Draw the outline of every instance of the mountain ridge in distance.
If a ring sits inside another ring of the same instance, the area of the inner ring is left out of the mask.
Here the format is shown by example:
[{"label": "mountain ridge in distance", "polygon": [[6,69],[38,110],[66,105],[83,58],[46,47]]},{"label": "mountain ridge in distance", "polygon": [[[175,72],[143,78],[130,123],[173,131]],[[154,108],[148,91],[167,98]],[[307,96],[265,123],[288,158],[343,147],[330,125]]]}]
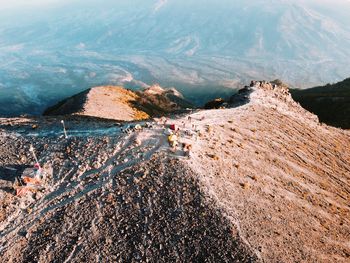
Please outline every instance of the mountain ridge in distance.
[{"label": "mountain ridge in distance", "polygon": [[303,90],[292,89],[291,93],[294,99],[300,103],[305,109],[314,113],[318,116],[321,121],[333,126],[338,127],[345,129],[350,129],[350,77],[340,82],[312,88]]},{"label": "mountain ridge in distance", "polygon": [[143,90],[133,91],[122,87],[112,86],[104,86],[91,88],[85,91],[68,98],[45,110],[44,115],[48,116],[59,115],[70,115],[85,116],[122,121],[132,121],[145,120],[154,117],[183,111],[189,108],[194,108],[194,105],[187,101],[180,92],[173,88],[168,89],[164,89],[158,85],[153,85]]},{"label": "mountain ridge in distance", "polygon": [[[204,94],[211,94],[211,88],[238,90],[252,79],[282,79],[295,88],[307,88],[335,82],[348,76],[350,68],[346,57],[350,57],[350,31],[349,23],[350,3],[344,1],[276,1],[261,0],[243,1],[220,1],[208,0],[203,4],[197,1],[171,0],[163,2],[153,1],[106,1],[101,5],[95,1],[78,1],[65,2],[58,7],[51,8],[39,7],[35,11],[21,10],[19,15],[15,11],[0,15],[0,40],[0,59],[7,62],[0,65],[0,114],[7,116],[19,115],[24,113],[39,115],[50,105],[84,90],[88,87],[110,85],[140,88],[157,83],[165,87],[181,87],[181,92],[188,98],[199,98],[197,90]],[[9,112],[8,105],[12,105],[13,112]],[[204,104],[203,99],[197,104]]]}]

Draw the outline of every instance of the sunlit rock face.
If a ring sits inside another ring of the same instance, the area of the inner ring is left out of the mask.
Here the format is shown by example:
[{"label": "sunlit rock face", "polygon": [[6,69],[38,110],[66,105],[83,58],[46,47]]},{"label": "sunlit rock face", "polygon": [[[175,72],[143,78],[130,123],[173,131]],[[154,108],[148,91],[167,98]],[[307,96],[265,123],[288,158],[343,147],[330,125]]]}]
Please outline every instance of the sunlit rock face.
[{"label": "sunlit rock face", "polygon": [[121,85],[133,89],[145,88],[156,83],[166,87],[174,86],[189,99],[200,105],[214,97],[229,97],[234,89],[238,88],[251,79],[281,79],[295,87],[310,87],[319,84],[338,81],[348,76],[350,68],[347,59],[350,54],[350,3],[344,0],[332,1],[279,1],[275,0],[231,1],[160,0],[148,1],[103,1],[52,1],[45,4],[35,1],[31,4],[12,6],[8,4],[0,8],[0,115],[41,114],[44,109],[62,99],[93,86],[104,85]]}]

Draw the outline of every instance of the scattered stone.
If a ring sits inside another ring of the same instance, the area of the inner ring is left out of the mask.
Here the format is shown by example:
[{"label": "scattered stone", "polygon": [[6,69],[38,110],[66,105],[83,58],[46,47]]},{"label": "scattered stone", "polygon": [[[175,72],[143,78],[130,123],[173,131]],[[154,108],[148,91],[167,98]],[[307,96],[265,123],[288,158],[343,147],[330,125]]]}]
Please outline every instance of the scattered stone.
[{"label": "scattered stone", "polygon": [[241,187],[246,190],[250,188],[250,184],[248,183],[240,183]]},{"label": "scattered stone", "polygon": [[219,160],[219,157],[217,155],[213,154],[208,154],[208,158],[209,157],[214,160]]}]

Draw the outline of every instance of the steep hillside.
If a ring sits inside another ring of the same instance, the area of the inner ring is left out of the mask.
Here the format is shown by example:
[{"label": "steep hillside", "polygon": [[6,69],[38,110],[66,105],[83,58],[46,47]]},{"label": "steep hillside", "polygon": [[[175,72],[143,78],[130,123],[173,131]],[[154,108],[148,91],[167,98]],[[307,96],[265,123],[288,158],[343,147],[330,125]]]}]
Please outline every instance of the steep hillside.
[{"label": "steep hillside", "polygon": [[181,94],[174,89],[167,90],[157,86],[152,86],[142,91],[132,91],[121,87],[105,86],[103,87],[96,87],[78,94],[61,102],[45,111],[43,115],[72,115],[87,116],[126,121],[142,120],[162,114],[165,114],[185,109],[189,107],[194,107],[190,103],[185,100]]},{"label": "steep hillside", "polygon": [[295,103],[285,88],[275,88],[267,83],[258,83],[246,94],[249,104],[230,110],[213,110],[207,113],[200,112],[192,116],[193,119],[205,119],[199,123],[202,130],[213,127],[202,133],[201,139],[194,144],[193,159],[189,161],[189,165],[198,172],[207,190],[230,217],[233,223],[240,229],[241,237],[267,262],[347,262],[350,255],[350,246],[348,242],[350,227],[350,183],[350,133],[342,130],[318,124],[318,117],[308,112]]},{"label": "steep hillside", "polygon": [[[0,173],[7,176],[1,176],[0,258],[6,262],[96,262],[136,261],[149,262],[281,262],[348,262],[350,254],[349,236],[350,230],[350,132],[320,124],[316,116],[308,112],[292,99],[287,88],[264,82],[254,82],[231,100],[236,108],[198,111],[192,114],[168,119],[167,123],[180,127],[179,142],[193,145],[188,158],[181,147],[170,149],[168,142],[168,129],[160,119],[141,130],[128,134],[120,133],[113,127],[94,127],[87,123],[80,126],[70,125],[70,138],[64,139],[58,125],[47,128],[45,120],[0,120]],[[11,180],[25,167],[33,164],[33,158],[28,150],[30,144],[34,145],[41,165],[53,168],[52,177],[44,191],[27,198],[16,198],[11,193]],[[36,123],[40,127],[28,134],[27,128]],[[80,127],[89,133],[77,133]]]},{"label": "steep hillside", "polygon": [[292,95],[295,100],[299,102],[306,109],[318,115],[319,119],[323,122],[336,127],[340,127],[346,129],[350,129],[350,77],[341,82],[333,84],[327,84],[326,86],[322,86],[304,90],[292,90]]}]

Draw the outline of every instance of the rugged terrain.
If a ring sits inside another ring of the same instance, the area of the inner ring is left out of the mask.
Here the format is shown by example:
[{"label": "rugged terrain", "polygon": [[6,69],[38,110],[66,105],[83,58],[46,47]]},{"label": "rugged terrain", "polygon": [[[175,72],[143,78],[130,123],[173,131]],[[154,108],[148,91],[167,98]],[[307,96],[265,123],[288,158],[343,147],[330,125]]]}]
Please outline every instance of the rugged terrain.
[{"label": "rugged terrain", "polygon": [[[142,130],[126,134],[120,132],[123,127],[111,122],[67,120],[69,138],[65,140],[55,119],[1,119],[0,156],[1,193],[0,254],[3,262],[128,262],[349,262],[350,206],[350,132],[320,124],[316,116],[308,112],[292,99],[287,89],[264,82],[257,82],[246,88],[231,101],[234,108],[198,111],[166,120],[156,119]],[[53,168],[52,178],[44,193],[38,193],[32,198],[16,198],[11,192],[11,181],[25,167],[34,164],[28,149],[30,144],[34,145],[42,165]],[[170,150],[167,141],[167,124],[177,124],[180,129],[180,142],[192,144],[191,157],[185,157],[181,149]]]},{"label": "rugged terrain", "polygon": [[72,115],[85,116],[124,121],[144,120],[156,116],[172,113],[194,106],[185,100],[181,93],[174,89],[164,89],[157,85],[155,85],[140,91],[132,91],[122,87],[108,86],[95,87],[66,99],[47,109],[44,113],[46,115]]}]

